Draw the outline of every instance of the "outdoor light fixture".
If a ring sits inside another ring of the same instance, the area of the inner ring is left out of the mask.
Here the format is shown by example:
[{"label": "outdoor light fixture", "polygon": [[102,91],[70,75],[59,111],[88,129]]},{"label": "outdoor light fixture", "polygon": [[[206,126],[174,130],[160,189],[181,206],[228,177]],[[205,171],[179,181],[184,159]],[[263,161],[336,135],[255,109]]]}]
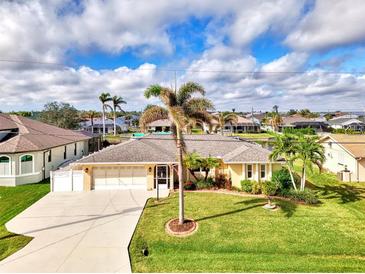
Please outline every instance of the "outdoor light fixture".
[{"label": "outdoor light fixture", "polygon": [[152,172],[152,168],[150,166],[149,168],[149,172]]},{"label": "outdoor light fixture", "polygon": [[85,172],[88,173],[88,168],[85,168]]}]

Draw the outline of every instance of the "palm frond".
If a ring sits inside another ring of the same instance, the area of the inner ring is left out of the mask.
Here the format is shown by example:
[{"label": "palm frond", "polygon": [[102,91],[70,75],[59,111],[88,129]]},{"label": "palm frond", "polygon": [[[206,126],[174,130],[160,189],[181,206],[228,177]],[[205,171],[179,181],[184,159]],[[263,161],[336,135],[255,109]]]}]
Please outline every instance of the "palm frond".
[{"label": "palm frond", "polygon": [[100,94],[99,99],[103,104],[107,102],[112,100],[110,93],[106,92],[104,92]]},{"label": "palm frond", "polygon": [[188,113],[192,113],[197,111],[201,111],[214,110],[214,106],[212,102],[208,99],[204,98],[191,98],[191,99],[184,103],[183,106],[184,110]]},{"label": "palm frond", "polygon": [[151,85],[145,90],[144,95],[147,99],[151,98],[152,97],[159,97],[161,92],[162,88],[160,85],[156,84],[155,85]]},{"label": "palm frond", "polygon": [[159,96],[162,102],[167,106],[176,106],[177,102],[175,93],[170,89],[168,88],[162,88]]},{"label": "palm frond", "polygon": [[190,99],[194,93],[200,93],[201,95],[205,95],[205,91],[203,87],[199,84],[195,82],[187,82],[181,86],[177,94],[177,102],[179,105],[183,105],[186,101]]}]

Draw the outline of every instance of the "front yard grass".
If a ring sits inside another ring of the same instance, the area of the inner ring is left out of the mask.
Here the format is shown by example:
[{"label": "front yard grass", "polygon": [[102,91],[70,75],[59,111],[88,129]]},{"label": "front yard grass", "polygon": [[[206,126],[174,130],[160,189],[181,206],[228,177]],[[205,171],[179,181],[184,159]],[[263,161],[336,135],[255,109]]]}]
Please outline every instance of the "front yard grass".
[{"label": "front yard grass", "polygon": [[[262,205],[266,203],[266,199],[211,193],[186,192],[186,216],[198,220],[199,230],[188,238],[176,238],[167,235],[164,230],[165,222],[178,215],[178,195],[174,194],[157,204],[151,198],[148,202],[136,230],[129,249],[134,272],[365,272],[365,184],[340,184],[330,175],[321,175],[321,181],[308,184],[319,196],[322,204],[315,206],[308,206],[285,201],[274,201],[281,206],[279,210],[271,212],[263,209]],[[146,245],[149,251],[149,256],[143,257],[141,250]],[[309,179],[317,176],[310,174]]]},{"label": "front yard grass", "polygon": [[48,180],[41,183],[14,187],[0,187],[0,261],[25,246],[33,238],[12,233],[6,230],[5,223],[10,220],[49,192],[49,182]]}]

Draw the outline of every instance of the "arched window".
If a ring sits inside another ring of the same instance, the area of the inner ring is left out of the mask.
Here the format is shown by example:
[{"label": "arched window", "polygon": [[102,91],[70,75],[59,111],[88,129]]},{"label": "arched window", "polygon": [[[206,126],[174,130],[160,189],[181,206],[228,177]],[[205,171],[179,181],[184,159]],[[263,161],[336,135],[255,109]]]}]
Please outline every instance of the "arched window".
[{"label": "arched window", "polygon": [[34,165],[33,156],[31,155],[24,155],[20,157],[20,174],[27,174],[34,173]]},{"label": "arched window", "polygon": [[1,156],[0,154],[0,176],[7,176],[11,175],[11,168],[10,161],[10,157],[6,156]]}]

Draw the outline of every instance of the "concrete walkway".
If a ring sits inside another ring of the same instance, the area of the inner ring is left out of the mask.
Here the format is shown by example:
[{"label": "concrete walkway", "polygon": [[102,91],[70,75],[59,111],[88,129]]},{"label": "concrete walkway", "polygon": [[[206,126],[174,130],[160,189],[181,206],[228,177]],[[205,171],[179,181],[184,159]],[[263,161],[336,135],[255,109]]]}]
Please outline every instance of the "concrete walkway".
[{"label": "concrete walkway", "polygon": [[[128,245],[147,199],[155,193],[141,190],[107,190],[105,191],[54,193],[49,194],[7,223],[6,226],[9,231],[30,236],[35,238],[28,245],[16,253],[0,262],[0,272],[131,272],[128,250]],[[167,195],[167,190],[162,194]]]}]

